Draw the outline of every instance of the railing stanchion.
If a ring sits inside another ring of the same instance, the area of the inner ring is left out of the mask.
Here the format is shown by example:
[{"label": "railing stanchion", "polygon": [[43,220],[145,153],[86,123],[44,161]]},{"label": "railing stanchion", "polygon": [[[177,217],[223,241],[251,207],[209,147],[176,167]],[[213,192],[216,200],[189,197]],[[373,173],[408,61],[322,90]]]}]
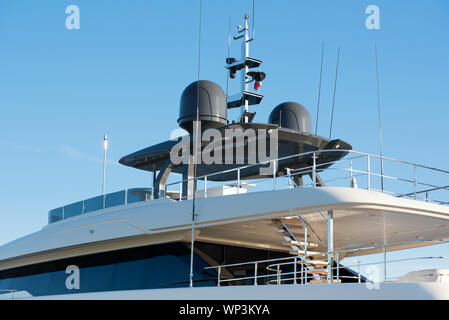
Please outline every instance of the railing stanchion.
[{"label": "railing stanchion", "polygon": [[274,159],[272,162],[273,168],[273,190],[276,191],[276,176],[277,166],[276,168],[277,163]]},{"label": "railing stanchion", "polygon": [[296,286],[297,282],[297,259],[295,256],[294,261],[294,283]]},{"label": "railing stanchion", "polygon": [[351,158],[350,161],[350,176],[352,180],[353,174],[353,162]]},{"label": "railing stanchion", "polygon": [[360,266],[360,260],[357,260],[357,264],[358,276],[358,283],[361,283],[361,279]]},{"label": "railing stanchion", "polygon": [[239,195],[240,191],[240,183],[241,185],[240,180],[240,168],[238,168],[237,171],[237,192]]},{"label": "railing stanchion", "polygon": [[386,282],[387,276],[387,269],[386,252],[386,245],[385,245],[381,248],[383,248],[383,260],[384,276],[384,282]]},{"label": "railing stanchion", "polygon": [[218,275],[217,286],[220,286],[221,278],[221,266],[219,266],[218,269]]},{"label": "railing stanchion", "polygon": [[257,286],[257,279],[258,265],[256,261],[255,263],[254,270],[255,268],[254,275],[254,286]]},{"label": "railing stanchion", "polygon": [[179,192],[179,201],[182,201],[182,187],[183,183],[181,182],[180,181]]},{"label": "railing stanchion", "polygon": [[416,180],[417,176],[417,167],[418,166],[414,165],[414,199],[416,199],[416,194],[417,178]]},{"label": "railing stanchion", "polygon": [[336,278],[336,282],[338,285],[339,281],[339,277],[340,263],[340,254],[338,251],[336,254],[337,263]]},{"label": "railing stanchion", "polygon": [[207,176],[205,176],[204,179],[204,197],[207,198]]},{"label": "railing stanchion", "polygon": [[301,284],[304,284],[305,283],[304,278],[304,261],[303,263],[304,258],[304,256],[302,260],[301,258]]},{"label": "railing stanchion", "polygon": [[[125,189],[125,204],[128,204],[128,189]],[[84,202],[83,200],[83,204],[84,206]]]},{"label": "railing stanchion", "polygon": [[368,190],[372,189],[371,188],[371,178],[370,161],[370,155],[368,155],[367,158],[367,178]]},{"label": "railing stanchion", "polygon": [[317,181],[316,176],[316,152],[313,152],[313,186],[316,187],[316,179]]},{"label": "railing stanchion", "polygon": [[281,283],[280,267],[279,263],[277,266],[277,284],[280,285]]}]

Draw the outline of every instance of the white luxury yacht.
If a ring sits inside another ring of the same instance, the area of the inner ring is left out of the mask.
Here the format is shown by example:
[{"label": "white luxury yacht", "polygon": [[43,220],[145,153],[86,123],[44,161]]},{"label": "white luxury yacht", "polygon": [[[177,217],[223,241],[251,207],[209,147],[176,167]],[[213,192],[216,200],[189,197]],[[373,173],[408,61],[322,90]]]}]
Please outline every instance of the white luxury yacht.
[{"label": "white luxury yacht", "polygon": [[[202,80],[193,82],[182,92],[178,122],[190,135],[158,144],[123,157],[120,164],[155,173],[152,188],[134,188],[99,196],[50,210],[48,224],[41,230],[0,247],[0,298],[8,299],[296,299],[449,299],[449,271],[437,267],[411,271],[401,276],[389,277],[391,252],[443,243],[449,240],[449,209],[445,194],[449,172],[412,163],[354,151],[349,143],[338,139],[330,140],[312,133],[310,115],[304,107],[294,102],[283,102],[273,109],[267,123],[255,123],[248,106],[260,104],[263,96],[255,92],[266,75],[259,70],[262,61],[249,57],[249,37],[247,15],[234,40],[243,42],[241,58],[226,58],[226,67],[232,80],[240,72],[241,90],[237,95],[229,96],[214,82]],[[228,122],[228,108],[241,108],[241,119]],[[359,261],[366,256],[381,257],[367,268]],[[421,257],[438,262],[445,257]]]}]

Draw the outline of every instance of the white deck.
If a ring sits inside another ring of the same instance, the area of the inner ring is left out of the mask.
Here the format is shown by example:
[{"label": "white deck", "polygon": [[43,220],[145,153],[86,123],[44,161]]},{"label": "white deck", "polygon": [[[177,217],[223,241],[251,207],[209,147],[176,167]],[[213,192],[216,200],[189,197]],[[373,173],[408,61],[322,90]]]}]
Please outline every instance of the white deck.
[{"label": "white deck", "polygon": [[[359,189],[335,187],[306,187],[272,191],[268,191],[199,199],[197,203],[198,213],[196,220],[197,240],[209,241],[263,248],[286,249],[280,242],[270,219],[301,214],[322,237],[326,237],[325,222],[318,214],[333,209],[335,224],[334,249],[338,250],[382,243],[386,243],[416,240],[418,235],[423,240],[449,239],[449,207],[415,200],[394,197],[380,192]],[[130,247],[138,245],[190,239],[192,201],[175,201],[167,199],[159,199],[100,210],[50,224],[46,226],[40,231],[19,239],[0,247],[0,270],[20,265],[80,254]]]},{"label": "white deck", "polygon": [[[445,300],[449,299],[449,283],[380,283],[377,288],[368,288],[366,284],[348,283],[346,284],[293,285],[246,286],[187,288],[136,290],[92,293],[61,295],[53,296],[31,297],[25,293],[19,292],[15,293],[14,299],[61,300],[136,300],[263,300],[431,300],[438,299]],[[11,294],[0,295],[0,299],[11,299]]]}]

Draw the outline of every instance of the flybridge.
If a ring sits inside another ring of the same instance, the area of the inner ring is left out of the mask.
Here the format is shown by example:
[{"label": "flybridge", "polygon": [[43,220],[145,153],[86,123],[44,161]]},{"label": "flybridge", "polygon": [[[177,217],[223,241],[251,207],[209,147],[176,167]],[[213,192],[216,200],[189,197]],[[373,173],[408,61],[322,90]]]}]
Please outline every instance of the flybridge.
[{"label": "flybridge", "polygon": [[[251,184],[243,181],[247,173],[251,172],[265,163],[249,165],[214,173],[198,176],[198,189],[196,193],[196,198],[208,198],[264,191],[273,191],[296,188],[307,187],[337,186],[379,191],[401,198],[406,198],[444,205],[449,205],[445,199],[449,190],[449,186],[438,184],[432,179],[426,181],[423,177],[438,177],[438,180],[445,181],[449,179],[449,171],[432,168],[426,166],[348,150],[343,153],[349,156],[335,162],[330,154],[344,152],[340,150],[319,150],[268,160],[276,168],[292,160],[303,159],[309,159],[312,164],[298,169],[287,167],[284,173],[280,176],[276,170],[270,177],[258,180]],[[49,212],[49,223],[69,218],[75,216],[112,207],[161,198],[173,201],[192,200],[192,194],[186,195],[182,190],[189,181],[183,180],[165,184],[162,189],[150,188],[137,188],[120,191],[96,197],[54,209]],[[379,160],[383,160],[385,167],[395,169],[391,172],[380,172]],[[381,189],[380,181],[383,177],[385,184],[385,188]],[[220,180],[216,176],[228,178]],[[326,170],[332,165],[332,170]]]}]

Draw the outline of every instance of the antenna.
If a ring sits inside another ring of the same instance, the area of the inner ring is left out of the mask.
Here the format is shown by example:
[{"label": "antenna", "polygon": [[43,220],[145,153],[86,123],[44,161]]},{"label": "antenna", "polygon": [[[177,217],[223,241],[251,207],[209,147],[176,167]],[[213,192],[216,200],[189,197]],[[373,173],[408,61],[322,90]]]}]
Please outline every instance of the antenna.
[{"label": "antenna", "polygon": [[318,123],[319,116],[320,100],[321,91],[322,77],[323,65],[324,53],[324,49],[325,43],[324,40],[322,46],[321,65],[320,70],[319,87],[318,94],[317,111],[316,122],[315,135],[317,135]]},{"label": "antenna", "polygon": [[105,207],[105,192],[106,174],[106,157],[108,145],[108,139],[107,134],[104,134],[104,138],[103,147],[104,151],[103,166],[103,182],[102,186],[103,210]]},{"label": "antenna", "polygon": [[[231,38],[231,17],[229,17],[228,35],[227,55],[227,60],[228,62],[230,58],[230,54]],[[226,70],[226,100],[228,96],[229,86],[229,78]]]},{"label": "antenna", "polygon": [[377,48],[376,44],[374,47],[375,51],[376,67],[376,72],[377,92],[377,96],[378,116],[379,136],[379,146],[380,160],[381,180],[381,188],[382,192],[384,190],[383,171],[383,155],[382,140],[381,117],[380,93],[379,84],[378,60]]},{"label": "antenna", "polygon": [[255,0],[253,0],[252,3],[252,30],[251,32],[252,36],[252,40],[254,40],[254,34],[255,18]]},{"label": "antenna", "polygon": [[331,139],[333,123],[334,110],[336,93],[337,86],[338,72],[339,65],[340,51],[340,47],[338,47],[337,61],[335,78],[334,87],[333,99],[332,106],[331,121],[330,128],[329,139]]},{"label": "antenna", "polygon": [[[197,179],[197,151],[198,141],[195,141],[193,151],[193,180],[194,178],[192,209],[191,246],[190,268],[189,281],[189,286],[193,288],[193,274],[194,240],[195,223],[196,209],[196,201]],[[195,127],[194,135],[194,139],[197,140],[199,136],[199,81],[200,79],[201,43],[202,13],[202,0],[200,0],[199,17],[199,30],[198,53],[198,71],[197,94],[197,107]]]}]

